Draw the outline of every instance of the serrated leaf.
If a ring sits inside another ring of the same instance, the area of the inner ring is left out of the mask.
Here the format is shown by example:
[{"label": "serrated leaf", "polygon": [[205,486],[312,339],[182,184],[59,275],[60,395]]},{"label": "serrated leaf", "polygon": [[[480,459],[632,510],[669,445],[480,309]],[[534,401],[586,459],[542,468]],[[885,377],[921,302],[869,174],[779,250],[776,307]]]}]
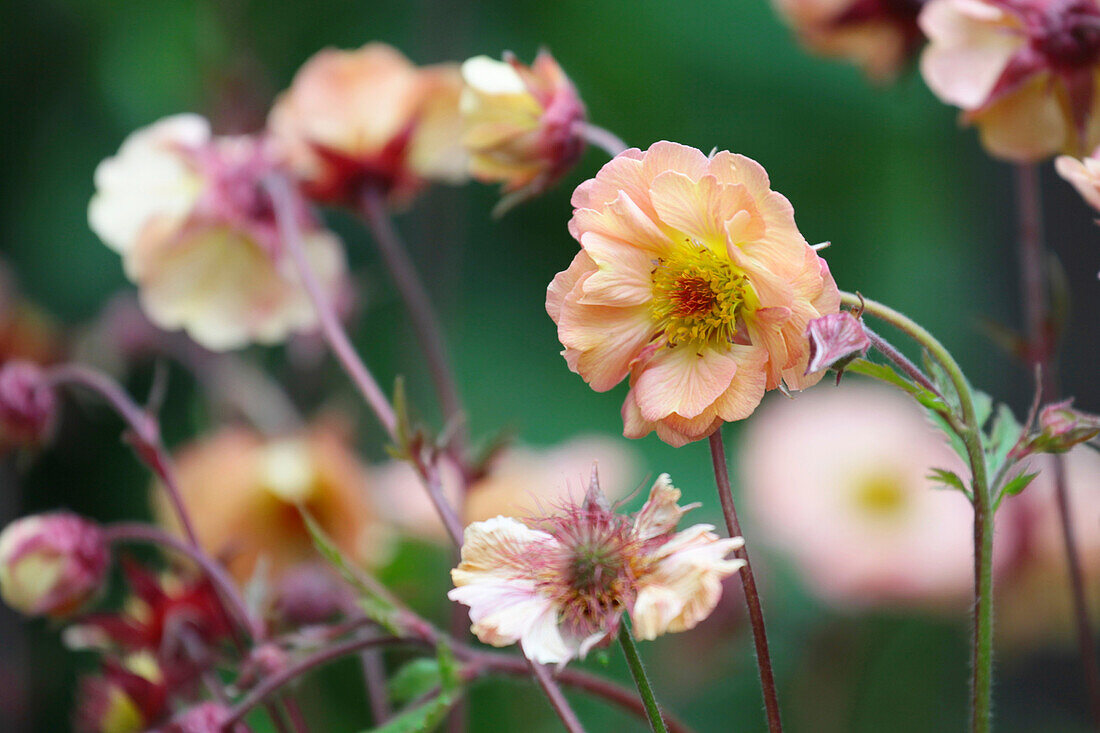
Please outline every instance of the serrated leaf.
[{"label": "serrated leaf", "polygon": [[433,730],[443,721],[451,707],[458,701],[461,695],[461,681],[457,665],[449,647],[444,642],[437,645],[437,657],[434,661],[439,674],[439,694],[423,704],[401,712],[381,726],[373,729],[368,733],[427,733]]},{"label": "serrated leaf", "polygon": [[994,402],[992,397],[988,394],[979,390],[971,388],[972,398],[978,430],[981,429],[988,421],[993,411]]},{"label": "serrated leaf", "polygon": [[943,486],[945,488],[958,490],[970,497],[970,493],[962,479],[955,473],[949,470],[938,468],[933,468],[927,478],[932,481]]},{"label": "serrated leaf", "polygon": [[1023,429],[1008,406],[1001,404],[997,406],[997,412],[990,429],[986,447],[988,471],[991,476],[999,476],[1004,467],[1010,452],[1019,440]]},{"label": "serrated leaf", "polygon": [[1007,482],[997,498],[994,508],[995,511],[999,506],[1001,502],[1005,497],[1017,495],[1023,491],[1034,479],[1038,474],[1038,472],[1022,473]]},{"label": "serrated leaf", "polygon": [[902,376],[890,365],[873,362],[865,359],[858,359],[853,361],[846,367],[845,371],[875,378],[898,387],[912,396],[921,404],[929,410],[946,412],[949,408],[945,402],[932,392]]},{"label": "serrated leaf", "polygon": [[388,687],[391,698],[398,703],[406,703],[427,694],[433,690],[442,686],[442,676],[438,659],[421,658],[412,661],[402,666],[389,681]]}]

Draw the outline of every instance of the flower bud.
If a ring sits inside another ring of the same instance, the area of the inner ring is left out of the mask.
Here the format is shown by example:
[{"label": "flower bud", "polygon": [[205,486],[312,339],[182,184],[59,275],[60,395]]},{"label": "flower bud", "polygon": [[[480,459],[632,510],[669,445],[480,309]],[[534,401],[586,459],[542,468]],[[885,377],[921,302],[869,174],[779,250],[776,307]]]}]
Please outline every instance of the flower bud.
[{"label": "flower bud", "polygon": [[1073,398],[1045,406],[1039,413],[1039,425],[1040,431],[1027,445],[1027,453],[1037,452],[1044,453],[1064,453],[1077,444],[1086,442],[1100,435],[1100,417],[1072,409]]},{"label": "flower bud", "polygon": [[56,398],[54,392],[46,382],[40,368],[33,363],[22,361],[12,361],[0,368],[0,434],[5,440],[23,443],[37,443],[43,441],[51,433],[56,412]]},{"label": "flower bud", "polygon": [[76,610],[98,591],[105,579],[109,556],[107,544],[99,527],[75,514],[61,512],[28,517],[15,521],[0,533],[0,595],[9,606],[27,615],[63,616]]},{"label": "flower bud", "polygon": [[[208,701],[194,706],[185,710],[178,715],[163,729],[164,733],[222,733],[225,725],[232,715],[229,708],[223,704]],[[249,730],[244,724],[238,723],[232,727],[232,733],[244,733]]]},{"label": "flower bud", "polygon": [[482,182],[502,182],[505,196],[497,208],[497,214],[521,201],[543,192],[563,176],[581,156],[585,145],[575,127],[585,119],[585,109],[572,83],[552,56],[543,50],[529,68],[508,52],[503,61],[496,61],[485,56],[472,57],[462,65],[462,74],[466,85],[460,103],[464,130],[463,143],[470,155],[470,173]]},{"label": "flower bud", "polygon": [[860,321],[849,312],[843,311],[826,315],[809,322],[807,330],[810,346],[806,375],[832,367],[841,370],[850,362],[866,353],[871,343]]},{"label": "flower bud", "polygon": [[324,623],[343,612],[352,604],[353,598],[347,587],[340,582],[327,567],[309,563],[294,566],[284,574],[278,583],[275,608],[281,619],[292,626],[299,626]]}]

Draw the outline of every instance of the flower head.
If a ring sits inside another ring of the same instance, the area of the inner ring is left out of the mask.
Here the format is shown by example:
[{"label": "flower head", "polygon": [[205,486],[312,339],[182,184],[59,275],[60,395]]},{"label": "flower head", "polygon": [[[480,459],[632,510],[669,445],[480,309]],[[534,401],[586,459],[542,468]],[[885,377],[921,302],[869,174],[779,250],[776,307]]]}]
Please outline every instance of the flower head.
[{"label": "flower head", "polygon": [[506,195],[497,208],[499,212],[550,187],[565,174],[582,155],[585,146],[575,127],[585,119],[585,109],[573,85],[551,54],[542,50],[531,66],[523,65],[513,54],[505,53],[503,62],[484,56],[473,57],[462,64],[462,75],[466,85],[461,100],[463,143],[470,155],[470,173],[483,182],[501,182]]},{"label": "flower head", "polygon": [[[164,329],[182,329],[207,348],[222,350],[244,346],[251,342],[274,343],[291,333],[314,328],[317,318],[278,232],[273,204],[264,187],[265,177],[282,174],[280,156],[268,139],[253,137],[212,137],[207,121],[195,115],[175,115],[135,132],[123,144],[117,155],[102,162],[95,173],[96,192],[89,206],[89,223],[103,241],[122,256],[126,275],[139,286],[142,305],[153,322]],[[344,270],[343,250],[335,236],[319,227],[299,201],[297,215],[307,253],[323,283],[334,289]]]},{"label": "flower head", "polygon": [[1100,93],[1100,5],[1094,0],[930,0],[921,11],[919,22],[930,42],[921,59],[921,69],[928,86],[944,101],[962,108],[964,121],[978,126],[984,146],[994,156],[1019,161],[1037,161],[1058,152],[1080,155],[1100,144]]},{"label": "flower head", "polygon": [[656,481],[642,510],[632,519],[591,500],[532,526],[511,518],[501,516],[466,527],[461,564],[451,572],[455,587],[447,597],[469,606],[473,632],[481,641],[499,647],[519,642],[526,656],[535,661],[562,665],[615,635],[623,613],[629,613],[638,639],[652,639],[664,633],[689,630],[711,613],[721,596],[721,581],[744,565],[744,561],[727,557],[744,543],[741,538],[719,539],[711,525],[699,524],[680,532],[674,531],[683,514],[693,507],[678,507],[679,492],[664,474]]},{"label": "flower head", "polygon": [[810,346],[805,334],[808,321],[839,309],[839,293],[826,265],[798,231],[789,201],[771,189],[765,169],[744,156],[721,152],[709,158],[696,149],[661,141],[644,153],[634,148],[619,155],[575,191],[570,231],[582,246],[569,268],[558,274],[548,288],[546,309],[557,325],[567,364],[597,391],[607,391],[629,375],[631,388],[623,405],[624,435],[640,438],[655,429],[662,439],[676,446],[707,436],[724,421],[740,420],[753,412],[765,391],[782,385],[799,390],[818,382],[822,373],[805,375]]},{"label": "flower head", "polygon": [[[181,450],[177,456],[178,481],[185,505],[195,508],[191,515],[201,545],[211,554],[225,557],[230,572],[243,583],[252,575],[262,557],[267,571],[275,578],[298,563],[316,558],[312,540],[301,516],[300,508],[307,510],[347,556],[365,562],[377,560],[387,544],[367,497],[369,479],[338,428],[320,423],[306,433],[270,440],[243,428],[226,428]],[[178,529],[178,522],[161,486],[153,490],[154,513],[167,527]]]},{"label": "flower head", "polygon": [[773,0],[774,5],[796,32],[803,43],[812,50],[823,55],[844,58],[856,63],[874,80],[888,80],[898,75],[913,56],[924,39],[916,21],[922,0]]},{"label": "flower head", "polygon": [[55,393],[47,383],[40,368],[31,362],[12,361],[0,366],[0,442],[27,443],[40,443],[51,434],[55,421],[57,407]]},{"label": "flower head", "polygon": [[311,197],[320,201],[356,205],[365,188],[371,187],[389,194],[392,199],[407,199],[428,180],[459,182],[465,178],[465,156],[459,143],[458,99],[462,81],[454,64],[418,68],[393,47],[372,42],[354,51],[327,49],[318,52],[299,69],[289,89],[277,99],[268,119],[268,128],[290,156],[290,162]]},{"label": "flower head", "polygon": [[59,512],[27,517],[13,522],[0,533],[0,595],[7,604],[19,612],[29,615],[65,616],[77,610],[101,589],[106,577],[109,555],[106,542],[99,527],[75,514]]},{"label": "flower head", "polygon": [[1059,156],[1055,161],[1055,168],[1059,175],[1073,186],[1087,203],[1095,209],[1100,210],[1100,147],[1090,155],[1080,160],[1070,156]]}]

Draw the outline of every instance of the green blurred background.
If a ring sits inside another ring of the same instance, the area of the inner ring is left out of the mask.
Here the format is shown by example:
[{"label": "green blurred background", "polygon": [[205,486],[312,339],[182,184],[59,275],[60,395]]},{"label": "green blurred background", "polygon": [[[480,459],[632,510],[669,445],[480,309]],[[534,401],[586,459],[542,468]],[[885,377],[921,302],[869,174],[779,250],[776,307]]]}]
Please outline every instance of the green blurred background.
[{"label": "green blurred background", "polygon": [[[801,230],[811,242],[832,241],[826,256],[841,287],[887,301],[925,324],[953,348],[973,381],[1021,409],[1026,400],[1028,377],[981,334],[979,317],[1018,324],[1011,169],[984,156],[975,139],[910,71],[894,87],[874,88],[853,67],[805,55],[764,0],[517,3],[505,0],[474,2],[317,2],[6,0],[0,6],[1,255],[16,269],[25,294],[70,325],[89,322],[113,292],[126,287],[118,258],[98,241],[85,224],[94,168],[131,131],[170,113],[194,110],[209,115],[221,132],[249,130],[304,60],[323,46],[356,47],[369,40],[389,41],[420,64],[512,50],[525,60],[547,46],[575,81],[594,121],[642,148],[659,139],[744,153],[766,165],[775,187],[793,201]],[[596,171],[606,157],[594,149],[558,189],[494,222],[488,214],[497,192],[481,185],[431,191],[398,219],[442,313],[476,436],[509,427],[527,444],[552,444],[582,430],[619,434],[623,388],[596,395],[563,366],[554,327],[543,309],[545,285],[572,259],[576,246],[565,230],[572,187]],[[899,615],[842,616],[819,606],[781,572],[767,583],[765,603],[789,728],[793,731],[924,731],[964,729],[968,652],[966,624]],[[145,475],[117,439],[113,420],[102,412],[72,409],[58,444],[30,465],[3,472],[5,516],[64,505],[104,520],[145,515]],[[700,730],[764,730],[750,639],[732,611],[693,642],[690,635],[643,645],[660,699]],[[1089,210],[1047,166],[1042,169],[1048,234],[1068,273],[1074,301],[1064,363],[1064,386],[1085,410],[1100,411],[1096,364],[1100,354],[1100,237]],[[26,699],[22,717],[0,722],[3,731],[66,731],[76,671],[90,662],[63,651],[55,629],[16,619],[3,608],[0,645],[26,674],[25,699],[15,679],[0,688],[9,708]],[[363,231],[335,216],[362,286],[364,311],[355,337],[383,384],[404,373],[422,413],[431,421],[430,389],[398,305]],[[1083,731],[1084,709],[1074,656],[1067,650],[1001,663],[997,707],[1002,731]],[[471,706],[474,729],[549,731],[558,726],[532,686],[496,681],[476,687]],[[705,444],[673,450],[651,437],[637,444],[651,473],[668,471],[709,522],[719,520]],[[366,727],[353,664],[306,688],[307,708],[335,732]],[[209,426],[185,374],[175,372],[165,428],[170,442],[180,442]],[[416,574],[420,605],[445,617],[446,558],[411,550],[400,568]],[[642,730],[602,704],[577,698],[578,710],[593,730]],[[360,410],[359,443],[366,457],[381,459],[381,435]],[[584,665],[626,680],[619,653]],[[333,369],[327,390],[354,406],[350,389]],[[280,352],[255,352],[279,374]],[[130,387],[146,389],[149,374],[139,373]]]}]

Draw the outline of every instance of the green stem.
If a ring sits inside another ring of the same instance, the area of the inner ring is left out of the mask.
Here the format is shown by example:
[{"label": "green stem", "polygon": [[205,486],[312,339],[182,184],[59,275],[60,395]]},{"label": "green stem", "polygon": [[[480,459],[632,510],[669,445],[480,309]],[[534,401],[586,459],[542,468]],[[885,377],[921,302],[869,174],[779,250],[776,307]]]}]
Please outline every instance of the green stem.
[{"label": "green stem", "polygon": [[619,639],[634,681],[644,704],[651,728],[656,733],[668,733],[667,729],[640,657],[630,631],[624,619],[620,626]]},{"label": "green stem", "polygon": [[958,395],[962,422],[954,426],[966,449],[972,473],[972,498],[974,510],[974,538],[975,590],[972,701],[972,730],[976,733],[990,733],[992,722],[993,599],[992,555],[993,547],[993,512],[980,426],[977,421],[971,389],[958,364],[944,346],[929,332],[910,318],[883,304],[846,292],[841,294],[843,304],[857,308],[894,326],[920,344],[944,369]]}]

